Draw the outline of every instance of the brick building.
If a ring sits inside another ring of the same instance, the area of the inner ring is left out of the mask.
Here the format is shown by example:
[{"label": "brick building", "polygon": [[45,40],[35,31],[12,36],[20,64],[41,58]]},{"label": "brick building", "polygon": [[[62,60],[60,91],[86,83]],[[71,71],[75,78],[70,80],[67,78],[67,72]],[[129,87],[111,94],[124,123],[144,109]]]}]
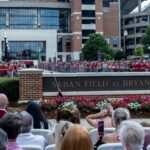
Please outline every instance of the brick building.
[{"label": "brick building", "polygon": [[102,0],[11,0],[9,1],[0,1],[0,56],[4,56],[6,52],[6,46],[7,48],[7,52],[9,57],[13,59],[30,59],[35,60],[40,59],[45,60],[49,60],[53,61],[58,59],[62,59],[65,61],[66,59],[79,60],[80,58],[81,50],[85,43],[88,39],[90,33],[99,33],[105,36],[111,46],[112,47],[118,49],[119,47],[119,6],[118,2],[107,2],[107,6]]}]

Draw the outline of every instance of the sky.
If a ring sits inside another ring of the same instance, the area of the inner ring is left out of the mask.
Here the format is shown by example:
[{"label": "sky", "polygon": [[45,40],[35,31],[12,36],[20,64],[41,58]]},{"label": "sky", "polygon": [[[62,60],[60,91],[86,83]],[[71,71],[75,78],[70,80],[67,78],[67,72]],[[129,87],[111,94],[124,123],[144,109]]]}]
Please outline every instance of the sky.
[{"label": "sky", "polygon": [[[150,6],[150,0],[146,0],[142,2],[141,5],[141,10],[143,10],[149,6]],[[138,11],[138,7],[137,7],[130,13],[137,13]]]}]

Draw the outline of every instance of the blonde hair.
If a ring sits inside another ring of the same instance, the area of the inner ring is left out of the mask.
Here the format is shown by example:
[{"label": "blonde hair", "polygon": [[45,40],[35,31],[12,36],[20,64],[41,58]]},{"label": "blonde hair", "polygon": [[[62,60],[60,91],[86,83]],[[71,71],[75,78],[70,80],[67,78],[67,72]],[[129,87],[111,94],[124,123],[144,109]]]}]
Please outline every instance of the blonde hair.
[{"label": "blonde hair", "polygon": [[64,137],[64,139],[62,143],[61,150],[93,150],[93,146],[92,143],[91,138],[88,131],[83,126],[79,125],[74,125],[70,127],[67,131]]},{"label": "blonde hair", "polygon": [[60,150],[62,143],[62,142],[64,138],[64,136],[66,132],[70,127],[71,126],[74,124],[72,123],[71,122],[62,120],[63,121],[58,121],[60,122],[56,124],[55,129],[55,137],[56,149],[59,150]]}]

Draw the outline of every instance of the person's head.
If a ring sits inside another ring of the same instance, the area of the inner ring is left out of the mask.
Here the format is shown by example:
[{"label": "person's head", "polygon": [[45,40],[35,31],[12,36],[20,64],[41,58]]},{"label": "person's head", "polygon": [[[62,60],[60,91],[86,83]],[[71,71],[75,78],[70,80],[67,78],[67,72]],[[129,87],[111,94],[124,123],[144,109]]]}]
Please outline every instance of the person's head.
[{"label": "person's head", "polygon": [[93,148],[92,141],[90,136],[88,132],[83,126],[79,125],[74,125],[70,127],[67,131],[64,137],[64,139],[62,143],[61,150],[92,150]]},{"label": "person's head", "polygon": [[29,103],[26,110],[33,118],[33,122],[34,128],[41,128],[41,122],[46,122],[48,124],[45,116],[43,112],[40,104],[34,101],[33,101]]},{"label": "person's head", "polygon": [[123,121],[121,124],[119,132],[119,137],[121,141],[121,142],[126,150],[141,150],[143,146],[144,140],[144,130],[142,126],[136,122],[134,121],[126,120],[128,121]]},{"label": "person's head", "polygon": [[7,146],[8,139],[7,136],[6,132],[4,130],[0,129],[0,150],[6,150]]},{"label": "person's head", "polygon": [[31,130],[33,126],[33,119],[31,115],[27,112],[26,111],[22,111],[22,113],[21,111],[19,115],[21,116],[22,120],[22,128],[21,133],[29,133]]},{"label": "person's head", "polygon": [[80,113],[78,109],[76,108],[69,108],[65,107],[67,108],[63,108],[59,110],[58,110],[56,119],[58,123],[60,120],[64,120],[69,121],[73,123],[80,123]]},{"label": "person's head", "polygon": [[58,121],[60,122],[56,124],[55,131],[55,137],[56,149],[59,150],[60,150],[60,148],[62,144],[62,142],[64,138],[64,136],[66,132],[73,124],[71,122],[67,121]]},{"label": "person's head", "polygon": [[112,122],[113,126],[115,126],[116,128],[117,130],[122,121],[130,119],[130,114],[128,110],[129,109],[123,108],[119,108],[115,109],[112,113]]},{"label": "person's head", "polygon": [[16,114],[12,113],[8,113],[4,115],[0,120],[0,128],[1,128],[7,133],[8,139],[10,139],[15,140],[18,135],[21,131],[22,124],[22,120],[20,116]]},{"label": "person's head", "polygon": [[6,95],[2,93],[0,93],[0,109],[6,109],[6,108],[8,104],[8,99]]},{"label": "person's head", "polygon": [[101,110],[105,110],[104,109],[108,111],[108,115],[110,113],[112,113],[113,109],[112,105],[111,104],[106,102],[107,103],[104,103],[101,109]]}]

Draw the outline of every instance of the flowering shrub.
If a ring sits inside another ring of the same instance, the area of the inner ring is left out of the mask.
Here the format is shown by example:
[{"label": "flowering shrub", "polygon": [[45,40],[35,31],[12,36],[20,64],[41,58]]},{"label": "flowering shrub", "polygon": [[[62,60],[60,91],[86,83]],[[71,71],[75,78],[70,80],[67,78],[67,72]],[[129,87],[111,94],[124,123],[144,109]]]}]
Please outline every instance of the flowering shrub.
[{"label": "flowering shrub", "polygon": [[136,111],[140,109],[141,106],[142,105],[137,102],[130,102],[128,105],[131,110]]},{"label": "flowering shrub", "polygon": [[43,108],[51,110],[57,109],[61,107],[62,106],[73,107],[77,107],[80,111],[81,112],[96,112],[100,111],[104,104],[107,102],[111,103],[114,108],[114,109],[120,107],[127,108],[131,111],[135,111],[133,112],[139,111],[150,112],[150,95],[128,95],[130,96],[111,97],[111,98],[107,96],[73,96],[69,97],[65,96],[58,99],[57,97],[46,100],[43,100],[42,103]]},{"label": "flowering shrub", "polygon": [[72,101],[68,101],[70,102],[65,102],[60,105],[59,105],[58,109],[69,108],[77,108],[77,105]]}]

